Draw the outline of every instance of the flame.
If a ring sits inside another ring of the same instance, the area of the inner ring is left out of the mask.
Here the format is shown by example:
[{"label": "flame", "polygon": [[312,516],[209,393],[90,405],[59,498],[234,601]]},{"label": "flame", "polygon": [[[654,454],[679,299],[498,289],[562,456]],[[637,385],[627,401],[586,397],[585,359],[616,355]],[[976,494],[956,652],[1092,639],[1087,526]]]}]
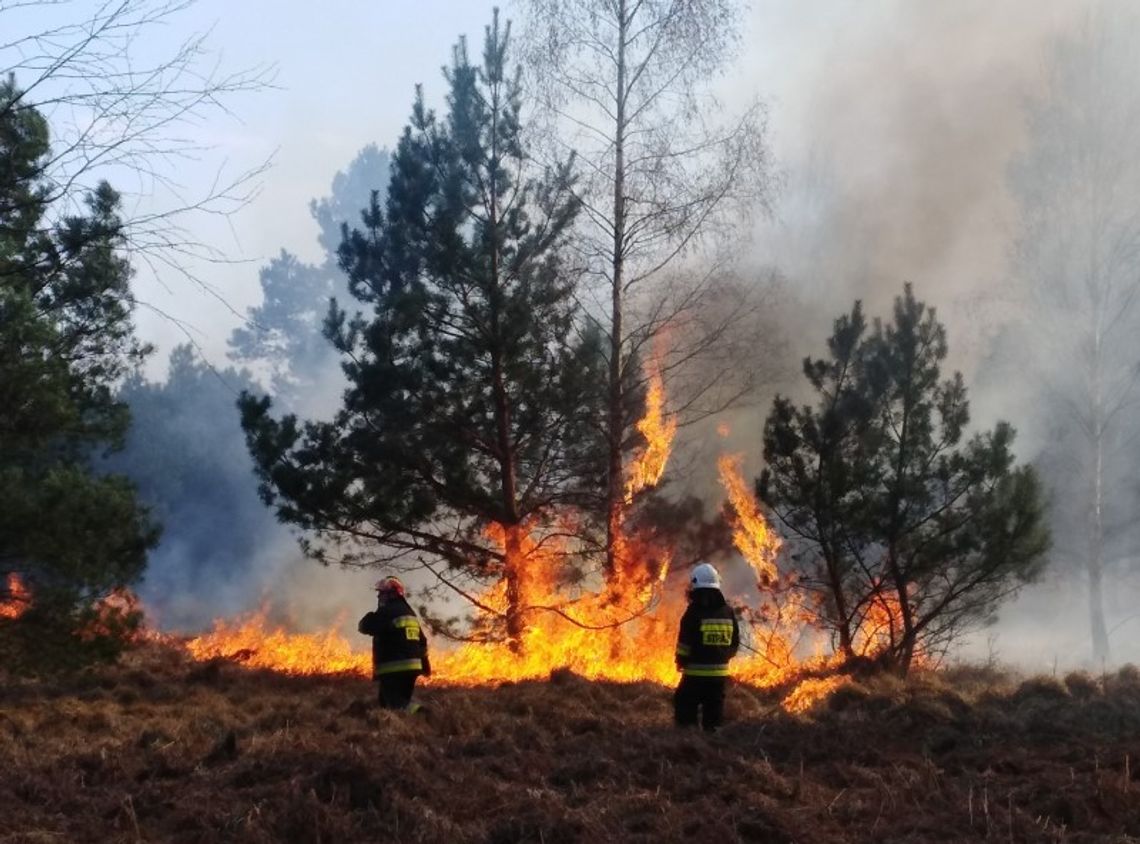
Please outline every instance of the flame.
[{"label": "flame", "polygon": [[[854,645],[856,652],[862,656],[874,657],[894,647],[903,634],[904,627],[901,606],[897,593],[892,589],[877,582],[874,585],[873,597],[854,637]],[[919,667],[930,665],[930,655],[919,646],[912,658],[912,665]],[[911,593],[912,604],[915,597]]]},{"label": "flame", "polygon": [[[674,684],[679,676],[673,657],[678,625],[686,600],[682,588],[669,588],[670,553],[646,537],[621,536],[616,555],[619,564],[607,577],[579,569],[582,552],[573,546],[570,514],[560,514],[561,524],[490,524],[484,537],[500,563],[497,580],[473,598],[480,613],[475,630],[493,635],[449,649],[432,648],[433,684],[467,686],[546,678],[561,668],[593,680]],[[850,680],[834,673],[842,663],[813,625],[821,612],[790,574],[781,574],[777,562],[781,544],[744,477],[742,454],[721,455],[718,468],[735,546],[754,573],[758,595],[747,596],[740,610],[744,643],[731,671],[738,680],[763,688],[783,688],[782,707],[789,712],[804,713]],[[185,642],[195,659],[230,658],[249,666],[297,674],[348,673],[368,677],[372,668],[364,637],[350,640],[333,628],[300,634],[271,624],[264,609],[242,621],[218,621],[210,632]],[[636,425],[648,444],[630,465],[625,491],[628,504],[638,492],[656,485],[664,473],[677,426],[667,415],[664,388],[658,365],[651,366],[646,414]],[[860,653],[876,653],[890,642],[882,636],[898,618],[885,592],[880,606],[872,606],[860,630]]]},{"label": "flame", "polygon": [[371,676],[371,655],[359,651],[334,628],[314,633],[296,633],[268,623],[268,612],[263,609],[246,618],[232,622],[217,619],[211,631],[185,641],[185,647],[195,659],[205,661],[220,658],[237,660],[252,668],[268,669],[294,675],[307,675],[349,673]]},{"label": "flame", "polygon": [[6,580],[6,597],[0,601],[0,619],[17,619],[26,612],[31,602],[31,593],[18,573],[8,573]]},{"label": "flame", "polygon": [[500,582],[478,601],[499,613],[518,612],[521,616],[521,632],[517,641],[467,644],[433,659],[433,665],[444,682],[464,685],[546,678],[555,669],[567,669],[591,679],[670,682],[676,678],[672,638],[675,634],[659,611],[660,588],[668,573],[668,560],[661,558],[654,566],[622,567],[607,588],[570,590],[559,575],[567,568],[565,540],[543,536],[534,528],[493,526],[487,531],[504,555],[506,570],[529,573],[517,578],[517,605],[512,608],[507,599],[508,586]]},{"label": "flame", "polygon": [[677,429],[676,419],[668,415],[665,408],[665,392],[663,379],[658,362],[655,358],[649,367],[649,379],[645,415],[636,423],[636,427],[646,440],[646,446],[628,467],[625,490],[625,500],[628,505],[638,493],[657,485],[665,471]]},{"label": "flame", "polygon": [[775,561],[780,545],[780,539],[770,528],[760,509],[759,505],[744,480],[742,470],[743,454],[724,454],[717,460],[721,482],[726,491],[729,503],[735,513],[735,524],[733,530],[734,543],[755,573],[762,588],[773,585],[778,579],[778,572]]},{"label": "flame", "polygon": [[[602,590],[569,596],[556,577],[566,550],[553,540],[539,541],[535,531],[524,531],[513,543],[520,560],[507,562],[506,568],[533,573],[518,584],[519,608],[525,622],[517,649],[511,643],[467,644],[433,661],[441,682],[465,685],[548,677],[554,669],[568,669],[589,679],[675,683],[679,675],[673,658],[678,621],[686,603],[682,591],[664,589],[671,563],[667,552],[623,538],[618,569]],[[765,634],[734,662],[733,674],[757,686],[771,686],[793,679],[808,664],[819,667],[822,660],[812,656],[806,664],[795,657],[797,634],[803,633],[806,614],[791,599],[771,604],[760,625]],[[780,544],[743,480],[739,456],[731,456],[721,462],[722,477],[733,513],[733,536],[738,549],[754,569],[762,589],[770,589],[779,580],[775,560]],[[500,612],[507,611],[502,585],[480,600]],[[489,531],[500,549],[506,551],[508,530],[496,525]],[[811,692],[806,690],[798,697],[806,708]],[[829,690],[817,682],[818,696],[825,696]]]},{"label": "flame", "polygon": [[796,714],[807,712],[822,700],[830,696],[833,692],[847,684],[850,680],[845,676],[834,675],[818,678],[810,678],[802,681],[782,700],[781,705],[786,711]]},{"label": "flame", "polygon": [[[513,615],[518,617],[518,638],[500,637],[500,641],[466,643],[450,650],[432,649],[433,684],[467,686],[546,678],[555,670],[566,669],[591,680],[675,684],[679,675],[674,660],[677,624],[686,604],[682,590],[665,588],[671,562],[664,551],[627,540],[622,551],[630,560],[606,583],[570,586],[566,575],[570,553],[562,530],[543,531],[538,525],[492,525],[485,535],[503,559],[504,577],[475,598],[498,623]],[[797,657],[809,614],[791,589],[778,596],[775,557],[780,545],[742,477],[740,457],[731,456],[721,461],[722,480],[729,495],[735,544],[756,573],[762,592],[761,609],[750,626],[746,613],[742,627],[756,631],[731,668],[738,680],[764,688],[791,683],[807,669],[826,669],[834,659],[818,653]],[[364,650],[365,641],[351,642],[333,629],[311,633],[297,633],[269,624],[264,610],[242,621],[217,621],[212,631],[185,643],[195,659],[230,658],[249,666],[296,674],[347,673],[369,676],[371,658]],[[803,712],[844,682],[840,677],[798,683],[783,701],[788,711]]]},{"label": "flame", "polygon": [[[802,592],[794,589],[794,578],[780,575],[776,560],[782,542],[768,523],[743,474],[743,454],[723,454],[718,459],[718,472],[726,493],[734,544],[755,575],[760,597],[758,608],[745,614],[754,639],[749,646],[750,656],[743,660],[736,673],[739,678],[758,686],[764,687],[793,682],[807,670],[825,671],[838,665],[837,659],[823,655],[822,640],[812,641],[811,611]],[[785,699],[784,706],[788,711],[805,712],[816,700],[829,694],[832,687],[809,680],[798,684],[796,690]]]}]

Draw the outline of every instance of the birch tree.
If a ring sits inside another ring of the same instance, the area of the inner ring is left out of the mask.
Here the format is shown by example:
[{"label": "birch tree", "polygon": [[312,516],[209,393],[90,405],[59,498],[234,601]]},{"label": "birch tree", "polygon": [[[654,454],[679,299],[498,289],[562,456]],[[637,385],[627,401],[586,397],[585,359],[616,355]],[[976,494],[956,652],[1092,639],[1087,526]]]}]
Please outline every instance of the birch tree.
[{"label": "birch tree", "polygon": [[729,375],[742,370],[725,355],[725,343],[748,319],[749,286],[726,282],[726,254],[715,247],[752,206],[766,199],[771,179],[765,136],[765,113],[759,102],[730,115],[714,97],[714,82],[733,57],[742,23],[741,6],[732,0],[529,0],[529,64],[550,124],[545,136],[560,149],[575,154],[582,176],[577,190],[583,209],[574,244],[596,295],[589,308],[605,334],[608,369],[605,419],[600,420],[607,455],[604,503],[606,571],[612,577],[619,566],[619,540],[627,496],[626,461],[635,437],[627,393],[655,376],[674,383],[703,363],[701,378],[688,380],[688,395],[676,397],[696,417],[729,404],[744,391]]},{"label": "birch tree", "polygon": [[1048,443],[1040,463],[1054,483],[1053,518],[1070,529],[1057,531],[1056,558],[1083,571],[1087,581],[1092,656],[1099,664],[1111,656],[1104,593],[1109,561],[1127,554],[1137,503],[1131,459],[1137,440],[1134,418],[1140,397],[1140,351],[1135,340],[1140,329],[1140,164],[1134,152],[1140,140],[1140,93],[1134,84],[1140,69],[1138,15],[1121,4],[1101,3],[1081,30],[1058,41],[1050,54],[1045,89],[1027,108],[1030,144],[1011,170],[1011,186],[1022,210],[1015,256],[1027,303],[1024,371],[1032,375],[1041,410],[1050,419]]}]

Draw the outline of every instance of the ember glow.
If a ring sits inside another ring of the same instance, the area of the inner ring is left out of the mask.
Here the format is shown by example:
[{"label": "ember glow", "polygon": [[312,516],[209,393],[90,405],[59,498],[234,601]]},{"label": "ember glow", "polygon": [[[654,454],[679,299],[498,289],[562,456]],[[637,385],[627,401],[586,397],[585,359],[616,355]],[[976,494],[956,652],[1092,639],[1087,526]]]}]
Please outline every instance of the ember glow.
[{"label": "ember glow", "polygon": [[[502,559],[502,577],[482,593],[472,596],[486,616],[502,622],[497,640],[433,648],[431,684],[467,686],[546,678],[555,670],[566,669],[589,679],[625,682],[646,681],[671,685],[679,679],[674,657],[677,624],[686,604],[683,581],[669,582],[670,550],[624,536],[618,549],[616,570],[606,578],[599,574],[585,580],[567,577],[571,531],[536,525],[495,525],[489,527],[485,535]],[[847,681],[843,677],[817,675],[837,664],[808,623],[813,613],[776,565],[781,542],[769,525],[743,474],[741,455],[725,455],[717,461],[735,546],[755,574],[755,591],[727,596],[741,607],[745,644],[732,669],[738,680],[760,687],[784,687],[783,707],[790,712],[803,712]],[[248,666],[296,674],[371,673],[366,641],[350,641],[334,629],[300,634],[269,623],[265,611],[242,620],[216,622],[213,630],[185,643],[195,659],[233,658]],[[665,470],[676,431],[676,420],[669,415],[660,372],[652,368],[645,416],[637,425],[648,442],[627,468],[626,498],[657,485]],[[879,634],[877,629],[863,637],[870,648]],[[798,682],[808,671],[818,676]]]},{"label": "ember glow", "polygon": [[31,599],[31,594],[18,573],[8,573],[6,580],[6,586],[3,600],[0,600],[0,619],[17,619],[28,609]]}]

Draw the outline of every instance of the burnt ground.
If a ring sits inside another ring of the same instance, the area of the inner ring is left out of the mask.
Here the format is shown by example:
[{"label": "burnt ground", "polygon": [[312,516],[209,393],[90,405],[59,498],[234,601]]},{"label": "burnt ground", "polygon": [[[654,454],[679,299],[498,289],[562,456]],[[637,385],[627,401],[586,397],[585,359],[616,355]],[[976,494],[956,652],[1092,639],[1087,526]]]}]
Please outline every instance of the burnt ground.
[{"label": "burnt ground", "polygon": [[63,680],[7,681],[0,692],[0,842],[318,842],[395,841],[417,842],[794,841],[1126,841],[1140,839],[1140,672],[1128,668],[1107,677],[1038,678],[1019,683],[997,672],[961,669],[916,677],[907,683],[884,677],[846,688],[805,717],[784,716],[764,693],[736,686],[729,694],[730,725],[714,737],[673,729],[669,690],[657,686],[592,683],[570,675],[490,689],[426,688],[419,697],[432,708],[426,716],[395,715],[374,708],[372,685],[356,678],[290,678],[218,663],[193,664],[173,652],[151,648],[115,666]]}]

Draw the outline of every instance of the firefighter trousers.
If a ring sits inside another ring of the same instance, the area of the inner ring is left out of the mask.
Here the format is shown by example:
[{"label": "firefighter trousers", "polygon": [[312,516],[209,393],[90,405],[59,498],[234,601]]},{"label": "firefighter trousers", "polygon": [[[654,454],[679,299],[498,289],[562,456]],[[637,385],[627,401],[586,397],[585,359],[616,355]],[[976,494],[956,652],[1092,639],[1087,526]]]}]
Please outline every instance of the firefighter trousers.
[{"label": "firefighter trousers", "polygon": [[385,708],[414,712],[419,706],[411,702],[414,691],[418,673],[413,671],[402,671],[382,675],[377,678],[380,705]]},{"label": "firefighter trousers", "polygon": [[700,723],[704,730],[711,732],[720,727],[723,722],[724,701],[728,677],[696,677],[687,675],[682,677],[674,695],[674,713],[677,726],[696,726],[700,715]]}]

